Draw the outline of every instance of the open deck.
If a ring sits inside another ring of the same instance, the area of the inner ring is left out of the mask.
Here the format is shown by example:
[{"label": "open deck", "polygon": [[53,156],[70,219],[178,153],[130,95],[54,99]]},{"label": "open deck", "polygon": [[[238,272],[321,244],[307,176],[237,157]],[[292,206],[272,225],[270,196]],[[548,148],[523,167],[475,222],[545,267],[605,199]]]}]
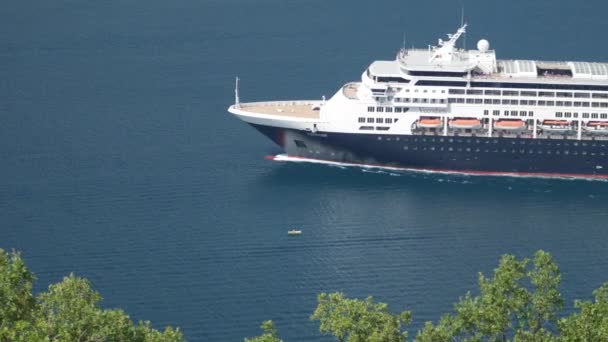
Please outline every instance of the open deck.
[{"label": "open deck", "polygon": [[273,101],[271,102],[240,103],[240,110],[246,112],[257,114],[284,116],[305,119],[320,119],[320,110],[322,103],[321,101]]}]

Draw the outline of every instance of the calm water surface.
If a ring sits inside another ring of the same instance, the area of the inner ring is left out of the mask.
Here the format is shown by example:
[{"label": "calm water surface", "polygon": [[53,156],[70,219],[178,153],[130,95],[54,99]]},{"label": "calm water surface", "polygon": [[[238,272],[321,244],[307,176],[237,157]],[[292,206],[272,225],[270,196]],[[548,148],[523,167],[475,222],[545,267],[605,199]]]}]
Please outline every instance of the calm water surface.
[{"label": "calm water surface", "polygon": [[[408,308],[414,312],[413,330],[451,309],[451,304],[468,290],[475,290],[478,271],[491,272],[503,252],[525,257],[542,248],[554,254],[563,271],[563,290],[569,307],[575,298],[590,298],[592,290],[608,279],[608,182],[450,176],[384,172],[309,164],[269,162],[262,157],[280,152],[262,136],[225,112],[233,100],[233,76],[241,76],[243,101],[330,97],[342,83],[357,79],[371,60],[393,58],[406,31],[409,45],[425,46],[458,27],[460,6],[446,0],[426,4],[410,1],[282,1],[276,0],[92,1],[7,1],[0,15],[0,248],[22,250],[28,264],[38,277],[37,292],[71,272],[91,279],[108,307],[122,307],[135,319],[150,319],[156,327],[180,325],[189,341],[236,341],[257,334],[260,321],[274,319],[285,341],[318,341],[317,324],[307,319],[314,309],[317,292],[342,290],[351,296],[374,295],[396,311]],[[606,2],[599,2],[514,1],[504,3],[468,1],[469,47],[481,38],[488,38],[500,57],[558,60],[606,60],[608,48],[604,43]],[[305,234],[290,239],[285,232],[296,225]]]}]

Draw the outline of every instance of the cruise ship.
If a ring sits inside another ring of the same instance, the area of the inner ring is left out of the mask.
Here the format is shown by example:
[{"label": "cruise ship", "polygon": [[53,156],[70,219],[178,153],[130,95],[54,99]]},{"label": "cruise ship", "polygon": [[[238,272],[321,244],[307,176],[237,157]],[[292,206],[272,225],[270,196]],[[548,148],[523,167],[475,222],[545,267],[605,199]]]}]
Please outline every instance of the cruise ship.
[{"label": "cruise ship", "polygon": [[479,40],[475,49],[467,50],[456,46],[457,40],[467,31],[465,24],[453,34],[426,49],[401,49],[394,60],[375,61],[362,73],[360,82],[347,83],[328,99],[240,103],[238,91],[238,78],[235,93],[235,103],[227,110],[255,128],[280,146],[288,156],[305,160],[317,160],[350,164],[394,167],[403,169],[476,174],[552,177],[608,178],[608,63],[569,61],[499,60],[486,39]]}]

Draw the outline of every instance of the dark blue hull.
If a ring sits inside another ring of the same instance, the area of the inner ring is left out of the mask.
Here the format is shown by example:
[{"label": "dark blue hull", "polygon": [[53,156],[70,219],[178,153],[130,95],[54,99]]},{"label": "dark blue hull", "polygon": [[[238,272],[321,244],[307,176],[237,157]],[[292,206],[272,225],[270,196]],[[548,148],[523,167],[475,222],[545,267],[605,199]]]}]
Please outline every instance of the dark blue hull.
[{"label": "dark blue hull", "polygon": [[338,162],[427,170],[446,171],[485,174],[515,174],[547,176],[608,177],[608,140],[595,140],[503,138],[448,136],[367,134],[320,132],[315,133],[275,127],[252,125],[286,151],[289,156]]}]

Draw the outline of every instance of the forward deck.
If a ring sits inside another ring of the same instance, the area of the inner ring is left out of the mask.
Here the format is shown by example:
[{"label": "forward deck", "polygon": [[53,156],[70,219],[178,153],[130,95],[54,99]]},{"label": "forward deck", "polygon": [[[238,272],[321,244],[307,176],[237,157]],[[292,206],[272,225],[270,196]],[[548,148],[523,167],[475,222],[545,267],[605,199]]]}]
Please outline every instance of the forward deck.
[{"label": "forward deck", "polygon": [[248,112],[255,114],[273,115],[304,119],[320,119],[320,109],[322,105],[322,101],[274,101],[270,102],[240,103],[240,111]]}]

